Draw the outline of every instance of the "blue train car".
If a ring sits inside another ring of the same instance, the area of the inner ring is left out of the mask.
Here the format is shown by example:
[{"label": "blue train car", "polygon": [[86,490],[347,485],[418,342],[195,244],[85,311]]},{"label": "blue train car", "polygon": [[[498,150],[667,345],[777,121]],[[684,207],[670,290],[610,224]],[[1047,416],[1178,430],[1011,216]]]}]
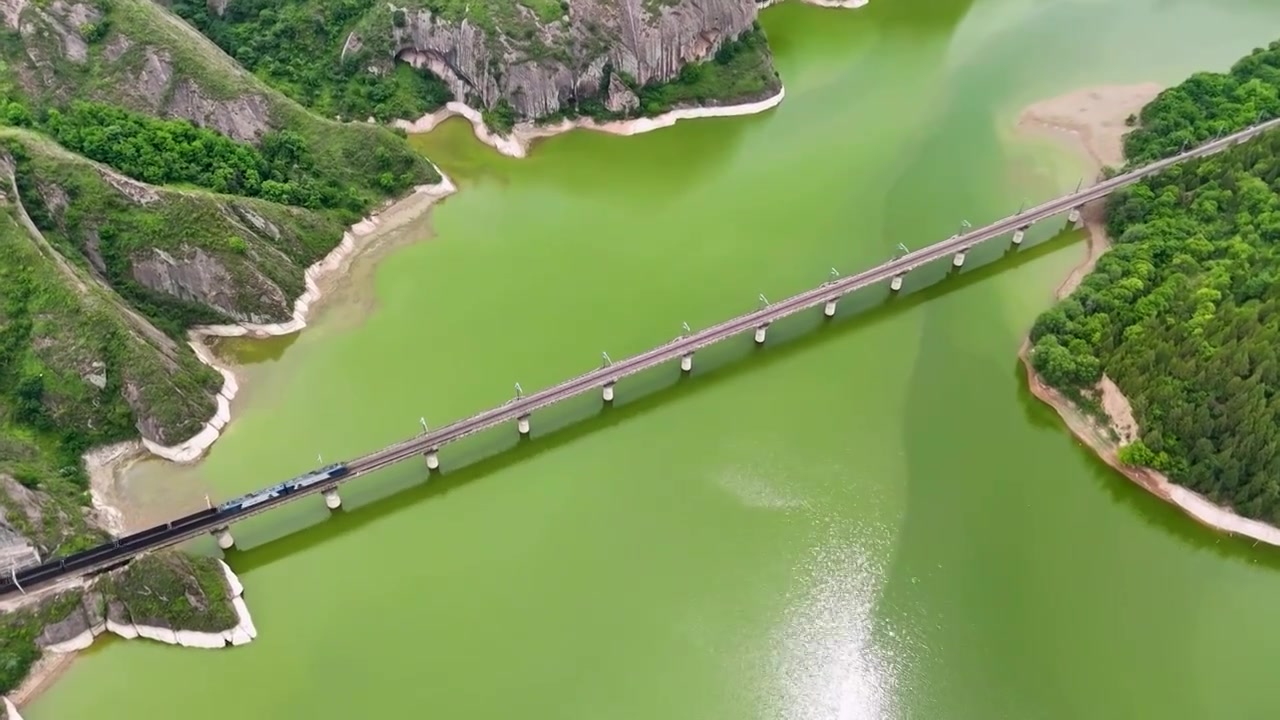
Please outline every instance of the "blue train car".
[{"label": "blue train car", "polygon": [[347,475],[350,471],[344,463],[336,463],[295,478],[288,483],[291,491],[298,490]]},{"label": "blue train car", "polygon": [[218,506],[218,512],[233,512],[246,509],[319,483],[345,476],[349,473],[349,468],[343,463],[335,463],[320,469],[312,471],[292,479],[264,489],[224,502]]}]

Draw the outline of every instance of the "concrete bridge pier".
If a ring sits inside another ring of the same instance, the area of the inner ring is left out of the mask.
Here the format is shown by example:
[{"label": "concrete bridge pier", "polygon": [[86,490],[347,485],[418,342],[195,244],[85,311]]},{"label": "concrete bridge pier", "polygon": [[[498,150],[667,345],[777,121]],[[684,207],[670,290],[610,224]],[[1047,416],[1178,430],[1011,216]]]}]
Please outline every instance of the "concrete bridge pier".
[{"label": "concrete bridge pier", "polygon": [[322,492],[325,502],[327,508],[331,510],[335,510],[341,507],[342,502],[340,497],[336,488],[330,488]]},{"label": "concrete bridge pier", "polygon": [[899,274],[894,276],[891,280],[890,287],[891,291],[897,292],[901,289],[903,282],[904,274]]},{"label": "concrete bridge pier", "polygon": [[829,318],[835,316],[837,304],[837,299],[831,299],[825,302],[823,313],[825,317]]},{"label": "concrete bridge pier", "polygon": [[757,326],[754,336],[754,339],[757,344],[762,344],[765,342],[768,325]]},{"label": "concrete bridge pier", "polygon": [[216,539],[218,546],[223,550],[228,550],[234,547],[234,539],[229,530],[229,527],[215,528],[212,533]]},{"label": "concrete bridge pier", "polygon": [[439,464],[438,451],[435,449],[430,449],[424,455],[428,470],[435,470],[439,468],[440,462]]},{"label": "concrete bridge pier", "polygon": [[517,428],[520,435],[528,436],[531,430],[530,419],[530,415],[522,415],[517,420]]},{"label": "concrete bridge pier", "polygon": [[1073,225],[1079,222],[1081,218],[1081,208],[1078,206],[1071,209],[1068,215],[1068,221]]},{"label": "concrete bridge pier", "polygon": [[682,372],[686,373],[691,372],[693,365],[693,353],[688,353],[681,356],[680,365]]},{"label": "concrete bridge pier", "polygon": [[953,259],[953,267],[959,268],[963,266],[969,248],[964,248],[956,253]]},{"label": "concrete bridge pier", "polygon": [[1020,245],[1024,239],[1026,231],[1030,228],[1027,227],[1023,227],[1016,229],[1012,237],[1012,243],[1015,245]]},{"label": "concrete bridge pier", "polygon": [[603,400],[607,403],[611,403],[614,399],[614,382],[609,382],[604,384],[602,390]]}]

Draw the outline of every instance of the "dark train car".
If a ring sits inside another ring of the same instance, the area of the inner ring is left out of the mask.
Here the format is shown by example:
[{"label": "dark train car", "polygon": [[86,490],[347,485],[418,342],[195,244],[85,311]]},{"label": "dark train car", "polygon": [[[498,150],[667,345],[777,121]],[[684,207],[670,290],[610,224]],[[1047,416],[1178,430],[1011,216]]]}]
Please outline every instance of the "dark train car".
[{"label": "dark train car", "polygon": [[64,562],[60,559],[46,563],[16,574],[16,577],[19,585],[31,584],[58,577],[63,571],[63,566]]},{"label": "dark train car", "polygon": [[92,554],[72,560],[69,559],[65,562],[63,570],[67,572],[83,569],[102,562],[109,561],[116,557],[122,556],[128,552],[128,548],[112,546],[105,546],[98,551]]},{"label": "dark train car", "polygon": [[92,560],[106,555],[117,547],[117,543],[113,541],[95,547],[88,550],[83,551],[61,558],[64,563],[68,565],[87,559]]},{"label": "dark train car", "polygon": [[200,522],[218,514],[217,508],[207,508],[198,512],[174,520],[168,524],[173,529],[177,529],[189,526]]},{"label": "dark train car", "polygon": [[147,542],[163,535],[170,531],[169,524],[156,526],[121,538],[117,544],[121,547],[136,547]]}]

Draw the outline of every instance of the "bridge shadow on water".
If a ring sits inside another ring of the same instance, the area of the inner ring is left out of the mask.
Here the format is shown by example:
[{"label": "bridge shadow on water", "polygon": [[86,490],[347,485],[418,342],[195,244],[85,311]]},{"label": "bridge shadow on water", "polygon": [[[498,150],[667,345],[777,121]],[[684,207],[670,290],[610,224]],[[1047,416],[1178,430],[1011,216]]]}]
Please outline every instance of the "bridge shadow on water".
[{"label": "bridge shadow on water", "polygon": [[[942,260],[913,272],[901,293],[891,293],[885,283],[842,298],[836,318],[824,319],[819,308],[772,323],[766,346],[757,346],[749,332],[698,352],[694,372],[685,376],[675,362],[619,381],[615,403],[607,406],[598,394],[578,396],[533,414],[533,438],[517,438],[513,427],[499,427],[480,433],[441,450],[441,468],[428,476],[424,462],[411,460],[343,485],[345,508],[313,522],[306,518],[254,528],[251,548],[227,552],[239,572],[267,566],[296,550],[313,547],[338,538],[432,498],[441,497],[487,475],[563,447],[591,433],[634,420],[683,393],[699,392],[817,347],[834,333],[852,333],[891,321],[929,301],[972,286],[1068,246],[1079,239],[1081,234],[1065,229],[1037,243],[1030,236],[1025,244],[999,252],[975,253],[961,272]],[[391,489],[363,504],[361,498],[378,494],[371,483],[386,483]],[[1032,422],[1044,422],[1044,412],[1028,406]]]}]

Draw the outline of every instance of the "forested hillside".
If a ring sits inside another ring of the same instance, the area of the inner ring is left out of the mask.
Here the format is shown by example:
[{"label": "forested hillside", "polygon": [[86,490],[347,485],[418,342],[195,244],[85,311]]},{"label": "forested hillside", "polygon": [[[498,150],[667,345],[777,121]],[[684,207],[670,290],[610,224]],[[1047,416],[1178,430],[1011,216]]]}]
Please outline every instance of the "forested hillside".
[{"label": "forested hillside", "polygon": [[[1038,318],[1032,330],[1032,363],[1045,381],[1079,398],[1090,393],[1103,373],[1115,381],[1132,403],[1142,438],[1120,452],[1126,463],[1153,466],[1174,480],[1250,517],[1280,523],[1280,253],[1280,134],[1274,131],[1217,156],[1185,163],[1112,196],[1107,206],[1108,230],[1116,244],[1072,295]],[[1141,112],[1141,125],[1126,140],[1127,159],[1135,165],[1176,153],[1181,147],[1276,116],[1280,109],[1280,42],[1237,62],[1228,74],[1202,73],[1163,93]]]},{"label": "forested hillside", "polygon": [[30,545],[43,555],[72,552],[103,535],[87,513],[87,479],[79,457],[91,446],[139,436],[169,446],[191,438],[213,413],[222,377],[198,361],[184,340],[193,324],[242,321],[267,323],[287,320],[304,287],[303,270],[341,242],[344,226],[415,185],[439,179],[433,167],[393,131],[364,123],[337,123],[312,114],[242,69],[205,38],[151,0],[16,2],[0,20],[0,151],[0,543]]}]

